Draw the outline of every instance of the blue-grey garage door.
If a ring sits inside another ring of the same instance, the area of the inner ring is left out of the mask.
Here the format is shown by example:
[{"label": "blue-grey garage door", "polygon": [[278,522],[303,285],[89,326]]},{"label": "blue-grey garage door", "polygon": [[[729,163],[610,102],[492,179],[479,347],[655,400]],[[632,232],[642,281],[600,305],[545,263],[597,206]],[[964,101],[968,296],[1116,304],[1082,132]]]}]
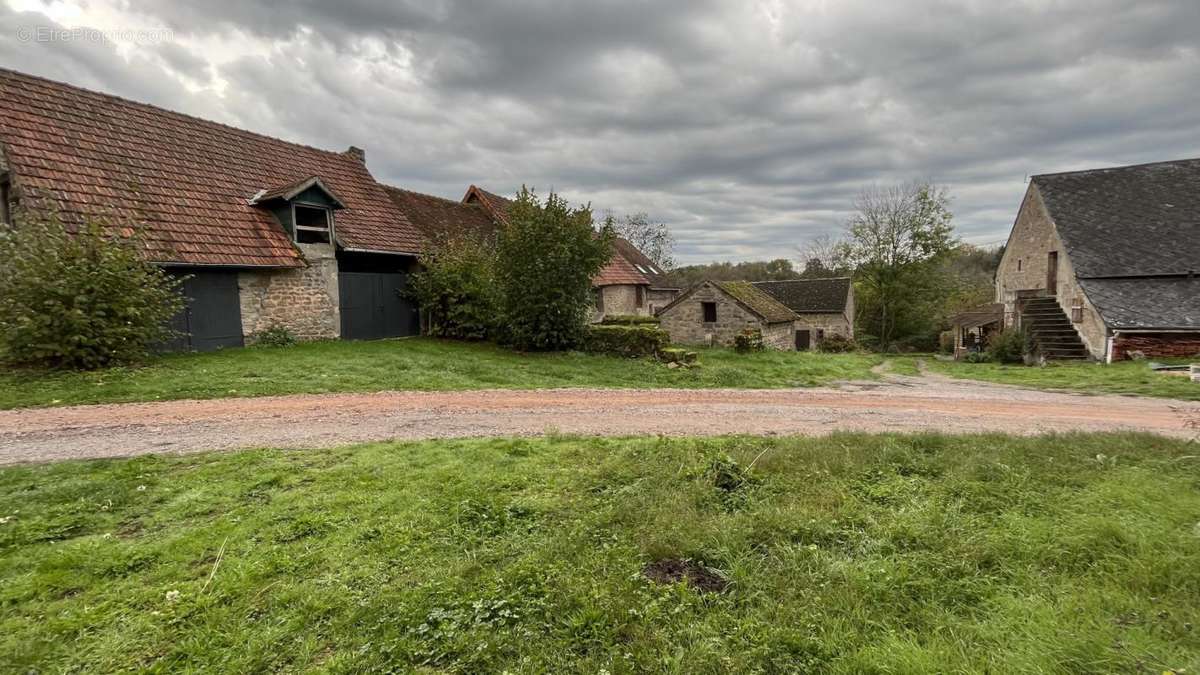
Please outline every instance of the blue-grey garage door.
[{"label": "blue-grey garage door", "polygon": [[339,286],[342,339],[366,340],[415,335],[419,333],[419,317],[415,304],[404,295],[408,274],[402,273],[363,272],[341,272],[339,276]]},{"label": "blue-grey garage door", "polygon": [[170,274],[191,275],[183,282],[182,289],[186,304],[183,310],[172,319],[171,327],[178,335],[164,346],[168,351],[210,351],[222,348],[243,346],[237,273],[233,271],[183,271],[169,270]]}]

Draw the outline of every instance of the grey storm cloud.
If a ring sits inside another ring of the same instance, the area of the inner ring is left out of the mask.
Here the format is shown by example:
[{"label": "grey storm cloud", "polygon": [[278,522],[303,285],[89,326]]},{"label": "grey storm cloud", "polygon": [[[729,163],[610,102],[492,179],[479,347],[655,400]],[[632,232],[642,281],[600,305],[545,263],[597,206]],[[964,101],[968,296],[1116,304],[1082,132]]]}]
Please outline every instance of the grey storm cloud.
[{"label": "grey storm cloud", "polygon": [[[87,21],[89,8],[151,20],[172,30],[176,40],[119,52],[113,44],[34,44],[0,33],[0,65],[96,88],[320,147],[365,146],[373,173],[388,182],[457,199],[471,182],[508,193],[525,184],[617,213],[643,211],[673,227],[681,262],[797,256],[796,247],[845,223],[857,192],[870,185],[929,178],[950,187],[959,233],[971,242],[994,243],[1004,239],[1030,174],[1200,155],[1200,2],[1124,0],[928,0],[899,3],[855,0],[663,1],[626,0],[490,2],[353,0],[339,3],[268,0],[88,2],[76,21]],[[18,13],[0,4],[0,26],[53,24],[36,10]],[[252,46],[230,60],[208,50],[223,41]]]}]

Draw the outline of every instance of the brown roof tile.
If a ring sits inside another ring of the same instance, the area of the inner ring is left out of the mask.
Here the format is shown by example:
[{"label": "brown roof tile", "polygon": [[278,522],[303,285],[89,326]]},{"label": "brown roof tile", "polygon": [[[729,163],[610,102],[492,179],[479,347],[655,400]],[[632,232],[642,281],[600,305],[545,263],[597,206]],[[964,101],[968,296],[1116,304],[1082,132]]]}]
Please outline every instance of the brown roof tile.
[{"label": "brown roof tile", "polygon": [[150,259],[161,262],[242,266],[296,266],[304,263],[283,229],[269,212],[248,202],[259,191],[285,187],[315,176],[347,206],[336,214],[336,232],[340,244],[347,248],[416,254],[426,244],[421,232],[409,223],[362,163],[352,155],[299,145],[139,103],[0,68],[0,144],[6,154],[24,207],[56,214],[69,226],[90,219],[142,224],[146,229]]},{"label": "brown roof tile", "polygon": [[438,240],[450,236],[466,234],[488,238],[494,235],[497,228],[497,224],[482,205],[475,203],[463,203],[390,186],[384,186],[388,194],[407,219],[416,226],[431,240]]}]

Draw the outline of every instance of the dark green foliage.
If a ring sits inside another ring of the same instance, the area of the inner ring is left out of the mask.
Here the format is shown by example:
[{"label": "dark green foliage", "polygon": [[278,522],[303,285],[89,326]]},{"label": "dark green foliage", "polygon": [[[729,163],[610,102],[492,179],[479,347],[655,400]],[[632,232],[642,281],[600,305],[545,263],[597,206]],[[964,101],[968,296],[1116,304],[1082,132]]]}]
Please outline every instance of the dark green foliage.
[{"label": "dark green foliage", "polygon": [[585,336],[582,346],[584,351],[589,352],[631,357],[654,357],[669,343],[669,334],[653,325],[594,325],[586,327]]},{"label": "dark green foliage", "polygon": [[411,276],[412,292],[426,319],[426,333],[438,337],[472,340],[495,338],[497,330],[497,317],[500,307],[500,292],[496,280],[496,251],[493,243],[474,237],[464,236],[440,241],[434,246],[433,251],[422,259],[422,270]]},{"label": "dark green foliage", "polygon": [[859,347],[853,339],[839,334],[827,334],[820,342],[817,346],[819,351],[827,353],[848,353],[857,351]]},{"label": "dark green foliage", "polygon": [[657,317],[644,315],[607,315],[599,322],[603,325],[643,325],[652,324],[656,325],[661,322]]},{"label": "dark green foliage", "polygon": [[989,360],[1001,363],[1022,363],[1024,356],[1027,352],[1028,338],[1027,333],[1021,329],[1014,327],[1010,327],[993,335],[988,341],[986,353]]},{"label": "dark green foliage", "polygon": [[269,327],[253,336],[253,343],[258,346],[279,347],[284,347],[296,344],[297,340],[294,334],[284,326],[276,324]]},{"label": "dark green foliage", "polygon": [[685,288],[705,280],[718,281],[776,281],[797,279],[803,277],[794,267],[792,261],[782,258],[769,261],[753,261],[733,263],[724,262],[685,266],[671,270],[668,276],[675,283]]},{"label": "dark green foliage", "polygon": [[746,328],[734,337],[734,350],[741,354],[764,351],[765,347],[761,330],[756,328]]},{"label": "dark green foliage", "polygon": [[142,257],[139,233],[126,227],[119,231],[91,223],[79,227],[77,233],[69,233],[61,223],[52,219],[22,219],[19,227],[0,226],[0,357],[12,364],[49,368],[91,369],[136,361],[146,356],[149,350],[172,336],[167,324],[184,303],[179,292],[180,279],[169,276]]},{"label": "dark green foliage", "polygon": [[499,301],[504,330],[501,340],[520,350],[549,351],[572,349],[580,345],[591,310],[592,296],[591,280],[611,258],[614,234],[610,223],[595,231],[590,207],[571,208],[564,199],[553,193],[543,202],[524,187],[508,213],[508,221],[499,233],[496,260],[496,282],[500,290]]}]

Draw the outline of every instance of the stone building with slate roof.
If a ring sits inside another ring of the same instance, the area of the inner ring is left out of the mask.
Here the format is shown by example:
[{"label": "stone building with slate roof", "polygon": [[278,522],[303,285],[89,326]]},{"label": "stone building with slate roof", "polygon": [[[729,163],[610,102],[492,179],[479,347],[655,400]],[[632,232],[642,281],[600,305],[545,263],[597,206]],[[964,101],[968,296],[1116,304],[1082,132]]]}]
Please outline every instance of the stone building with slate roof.
[{"label": "stone building with slate roof", "polygon": [[855,300],[853,286],[849,277],[754,282],[755,286],[764,291],[794,312],[798,317],[794,324],[796,350],[804,350],[817,347],[826,336],[837,335],[853,339],[854,329]]},{"label": "stone building with slate roof", "polygon": [[1200,158],[1140,165],[1033,176],[1023,200],[996,275],[996,301],[1003,304],[1005,325],[1024,325],[1033,332],[1039,353],[1050,358],[1080,356],[1107,361],[1124,359],[1136,352],[1149,356],[1191,356],[1200,353],[1200,197]]},{"label": "stone building with slate roof", "polygon": [[320,150],[58,82],[0,68],[0,219],[56,218],[70,228],[91,220],[114,228],[139,227],[144,233],[146,257],[171,273],[188,276],[183,286],[188,305],[173,323],[182,336],[171,348],[199,351],[241,345],[266,328],[281,326],[303,339],[381,337],[410,334],[418,330],[416,310],[400,293],[427,237],[409,221],[367,169],[363,151],[353,147],[343,152]]},{"label": "stone building with slate roof", "polygon": [[801,318],[773,296],[752,283],[743,281],[706,281],[694,285],[657,313],[662,329],[668,332],[673,343],[682,344],[732,346],[737,335],[748,329],[758,329],[762,332],[764,344],[770,349],[791,350],[795,348],[794,324]]}]

